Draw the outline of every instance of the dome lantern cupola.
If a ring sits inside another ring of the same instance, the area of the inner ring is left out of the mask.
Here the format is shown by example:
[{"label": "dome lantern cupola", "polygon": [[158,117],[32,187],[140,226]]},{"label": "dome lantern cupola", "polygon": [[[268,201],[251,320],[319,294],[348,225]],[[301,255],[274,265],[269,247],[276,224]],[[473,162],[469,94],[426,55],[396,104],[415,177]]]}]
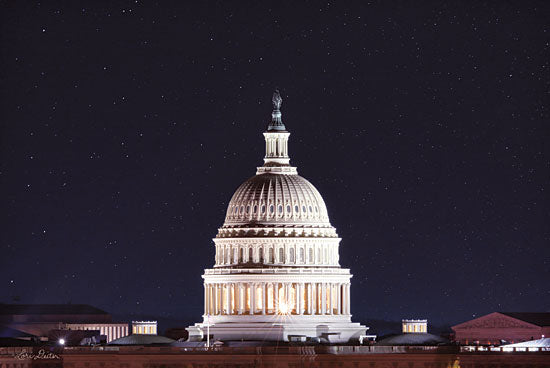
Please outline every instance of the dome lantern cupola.
[{"label": "dome lantern cupola", "polygon": [[267,131],[263,133],[266,141],[266,154],[264,160],[264,166],[289,166],[290,159],[288,155],[288,140],[290,133],[286,129],[282,121],[280,107],[282,103],[282,99],[278,90],[274,91],[272,99],[273,105],[272,119],[268,127]]}]

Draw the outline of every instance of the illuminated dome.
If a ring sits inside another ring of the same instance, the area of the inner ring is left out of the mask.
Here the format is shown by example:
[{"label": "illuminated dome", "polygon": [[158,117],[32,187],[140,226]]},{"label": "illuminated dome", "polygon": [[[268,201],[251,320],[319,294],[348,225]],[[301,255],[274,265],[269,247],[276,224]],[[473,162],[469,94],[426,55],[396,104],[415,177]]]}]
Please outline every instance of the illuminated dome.
[{"label": "illuminated dome", "polygon": [[315,187],[307,180],[296,174],[289,175],[285,174],[262,173],[247,180],[237,189],[229,204],[223,228],[240,227],[271,226],[308,226],[323,227],[330,226],[327,210],[324,201]]},{"label": "illuminated dome", "polygon": [[214,266],[204,271],[204,307],[203,322],[188,327],[189,341],[270,341],[318,341],[322,339],[331,342],[343,343],[361,338],[368,328],[351,321],[350,301],[351,271],[339,265],[339,237],[330,223],[325,203],[318,191],[310,182],[298,175],[296,167],[291,166],[288,151],[288,141],[290,134],[282,122],[280,108],[282,100],[278,92],[273,95],[272,120],[264,134],[265,148],[264,166],[257,167],[256,174],[238,187],[229,203],[224,223],[213,240],[215,247]]}]

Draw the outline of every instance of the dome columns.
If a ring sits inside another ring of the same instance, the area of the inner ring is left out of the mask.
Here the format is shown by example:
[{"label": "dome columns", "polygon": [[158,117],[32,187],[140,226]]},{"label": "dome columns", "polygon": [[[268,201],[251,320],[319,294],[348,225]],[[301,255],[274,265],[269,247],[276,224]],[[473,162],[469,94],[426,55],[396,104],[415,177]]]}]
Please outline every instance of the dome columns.
[{"label": "dome columns", "polygon": [[283,132],[273,132],[269,131],[263,133],[265,138],[266,146],[266,154],[264,160],[264,165],[273,164],[284,166],[288,166],[290,161],[288,154],[288,141],[290,133],[285,131]]},{"label": "dome columns", "polygon": [[208,282],[204,284],[205,294],[205,316],[257,315],[288,315],[299,316],[303,315],[342,316],[349,316],[350,312],[349,303],[349,282],[312,282],[308,281],[290,282],[279,282],[260,281],[256,282]]}]

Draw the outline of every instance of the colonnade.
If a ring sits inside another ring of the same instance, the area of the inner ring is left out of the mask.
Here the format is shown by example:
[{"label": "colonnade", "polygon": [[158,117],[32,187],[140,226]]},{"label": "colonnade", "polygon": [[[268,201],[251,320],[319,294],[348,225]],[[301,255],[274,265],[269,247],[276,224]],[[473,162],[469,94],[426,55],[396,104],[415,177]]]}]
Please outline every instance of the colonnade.
[{"label": "colonnade", "polygon": [[210,315],[251,315],[282,314],[305,315],[350,315],[350,283],[333,283],[305,282],[301,283],[269,282],[245,282],[229,283],[205,283],[204,313]]}]

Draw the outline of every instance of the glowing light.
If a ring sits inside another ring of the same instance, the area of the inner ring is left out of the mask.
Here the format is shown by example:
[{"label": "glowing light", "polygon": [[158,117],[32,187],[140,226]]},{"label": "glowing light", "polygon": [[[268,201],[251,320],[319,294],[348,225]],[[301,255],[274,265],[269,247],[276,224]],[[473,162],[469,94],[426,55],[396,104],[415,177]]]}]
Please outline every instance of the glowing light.
[{"label": "glowing light", "polygon": [[64,345],[65,343],[65,339],[62,338],[61,337],[58,341],[60,345]]},{"label": "glowing light", "polygon": [[289,307],[286,303],[282,302],[279,302],[279,309],[278,307],[279,314],[283,314],[285,315],[289,314]]}]

